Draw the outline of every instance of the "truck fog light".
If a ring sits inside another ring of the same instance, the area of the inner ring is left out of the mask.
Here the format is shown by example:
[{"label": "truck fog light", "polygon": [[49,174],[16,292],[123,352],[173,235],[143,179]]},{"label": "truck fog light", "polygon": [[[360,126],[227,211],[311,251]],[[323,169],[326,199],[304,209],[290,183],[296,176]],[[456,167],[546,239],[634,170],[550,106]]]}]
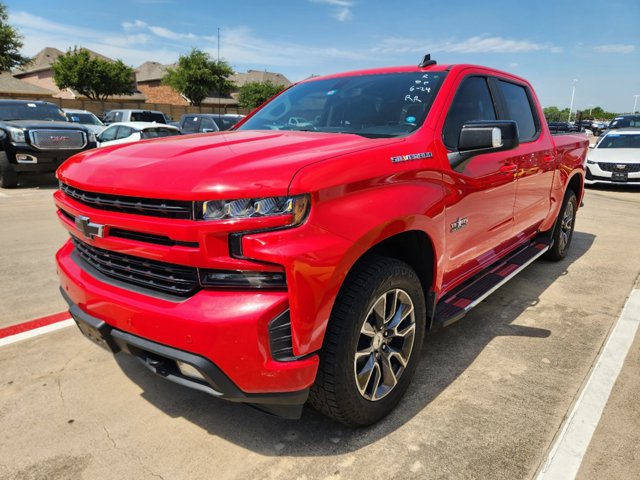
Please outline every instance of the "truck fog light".
[{"label": "truck fog light", "polygon": [[265,288],[282,288],[286,287],[286,278],[284,272],[244,271],[214,270],[200,270],[200,282],[202,286],[223,287],[248,288],[254,288],[258,289]]},{"label": "truck fog light", "polygon": [[175,361],[182,375],[199,380],[207,382],[206,381],[205,377],[201,374],[199,370],[193,366],[187,363],[180,361]]},{"label": "truck fog light", "polygon": [[19,163],[37,163],[37,157],[27,154],[16,154],[16,161]]}]

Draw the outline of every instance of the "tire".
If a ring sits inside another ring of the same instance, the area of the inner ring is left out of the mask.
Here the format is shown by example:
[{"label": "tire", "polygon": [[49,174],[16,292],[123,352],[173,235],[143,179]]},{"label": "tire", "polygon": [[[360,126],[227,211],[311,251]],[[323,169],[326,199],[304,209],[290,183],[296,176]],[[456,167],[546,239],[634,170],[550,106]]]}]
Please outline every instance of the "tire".
[{"label": "tire", "polygon": [[383,257],[373,257],[361,261],[348,276],[336,301],[327,329],[316,381],[311,390],[309,400],[314,408],[329,417],[348,426],[365,426],[375,423],[392,411],[406,392],[419,360],[425,331],[426,317],[425,299],[420,282],[414,270],[402,261]]},{"label": "tire", "polygon": [[0,187],[5,188],[13,188],[17,186],[18,177],[17,174],[9,162],[5,152],[0,152]]},{"label": "tire", "polygon": [[577,210],[577,199],[574,190],[568,190],[566,194],[560,211],[556,223],[552,237],[553,243],[552,247],[547,251],[544,257],[549,260],[558,261],[565,258],[571,243],[574,229]]}]

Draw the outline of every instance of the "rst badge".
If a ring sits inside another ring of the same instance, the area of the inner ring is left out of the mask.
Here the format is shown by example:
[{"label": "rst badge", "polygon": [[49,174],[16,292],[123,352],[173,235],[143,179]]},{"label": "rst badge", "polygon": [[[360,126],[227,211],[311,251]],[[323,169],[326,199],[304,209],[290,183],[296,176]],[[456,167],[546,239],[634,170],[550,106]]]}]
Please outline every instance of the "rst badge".
[{"label": "rst badge", "polygon": [[468,222],[468,218],[466,217],[458,217],[456,221],[450,224],[451,230],[450,228],[450,232],[454,232],[458,231],[467,226]]}]

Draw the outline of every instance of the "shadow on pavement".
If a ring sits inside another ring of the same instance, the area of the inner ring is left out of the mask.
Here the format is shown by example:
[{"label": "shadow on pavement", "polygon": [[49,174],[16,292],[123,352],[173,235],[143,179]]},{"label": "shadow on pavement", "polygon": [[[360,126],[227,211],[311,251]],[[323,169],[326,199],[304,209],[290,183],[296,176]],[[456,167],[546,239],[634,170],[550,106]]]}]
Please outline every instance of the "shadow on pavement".
[{"label": "shadow on pavement", "polygon": [[19,176],[17,189],[26,188],[37,188],[43,190],[50,190],[58,188],[58,182],[55,176],[55,173],[45,173],[41,174],[22,174]]},{"label": "shadow on pavement", "polygon": [[[503,287],[462,320],[426,337],[421,361],[411,386],[402,401],[390,415],[374,426],[364,429],[347,428],[328,419],[307,406],[301,420],[293,421],[268,416],[245,406],[220,400],[161,379],[150,372],[131,356],[117,355],[117,362],[127,376],[144,390],[142,396],[153,405],[172,417],[182,417],[214,435],[245,448],[267,456],[281,455],[285,446],[287,456],[328,456],[356,451],[385,437],[411,420],[460,376],[492,340],[501,336],[518,336],[545,339],[552,335],[549,330],[512,324],[525,309],[538,303],[540,295],[559,277],[567,274],[570,266],[590,249],[595,239],[593,234],[575,231],[569,255],[561,262],[537,261]],[[487,310],[500,309],[501,315],[487,315]]]}]

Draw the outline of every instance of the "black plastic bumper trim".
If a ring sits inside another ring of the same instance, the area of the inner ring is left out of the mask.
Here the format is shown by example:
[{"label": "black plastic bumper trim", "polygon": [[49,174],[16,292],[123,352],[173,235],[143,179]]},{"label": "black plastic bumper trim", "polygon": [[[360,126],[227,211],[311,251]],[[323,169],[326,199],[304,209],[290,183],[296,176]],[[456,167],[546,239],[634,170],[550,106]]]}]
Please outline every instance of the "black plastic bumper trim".
[{"label": "black plastic bumper trim", "polygon": [[[96,329],[104,340],[104,345],[99,345],[113,353],[126,352],[137,358],[154,373],[176,383],[198,390],[229,401],[246,403],[268,413],[286,418],[296,419],[301,417],[302,408],[308,397],[309,388],[293,392],[271,393],[246,393],[241,390],[212,362],[204,357],[145,339],[114,328],[83,311],[60,289],[62,296],[69,305],[70,312],[83,334],[96,343],[96,339],[86,333]],[[207,381],[202,381],[182,375],[176,363],[178,361],[193,365]]]}]

